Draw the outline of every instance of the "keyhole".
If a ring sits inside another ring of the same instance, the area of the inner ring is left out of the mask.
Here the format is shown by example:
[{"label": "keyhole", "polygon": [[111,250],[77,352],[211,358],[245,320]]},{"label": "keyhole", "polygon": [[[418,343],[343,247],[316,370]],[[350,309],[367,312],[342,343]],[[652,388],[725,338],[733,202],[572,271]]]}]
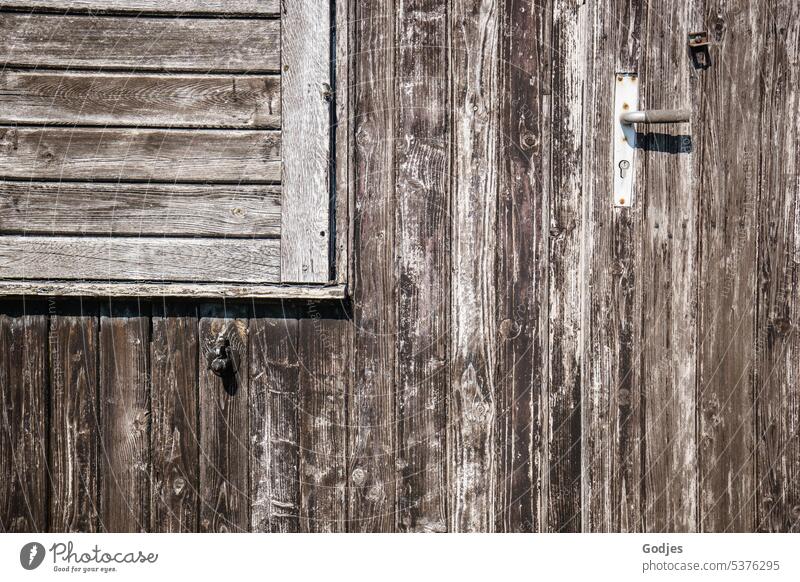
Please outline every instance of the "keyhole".
[{"label": "keyhole", "polygon": [[619,163],[620,173],[620,177],[625,179],[625,175],[627,171],[630,167],[630,162],[626,160],[621,160]]}]

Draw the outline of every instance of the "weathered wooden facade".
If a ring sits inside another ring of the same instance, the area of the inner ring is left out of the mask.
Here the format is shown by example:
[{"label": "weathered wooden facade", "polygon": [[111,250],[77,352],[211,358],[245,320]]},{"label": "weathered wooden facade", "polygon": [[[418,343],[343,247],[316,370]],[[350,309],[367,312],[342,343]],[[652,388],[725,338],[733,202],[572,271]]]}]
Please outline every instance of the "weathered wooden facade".
[{"label": "weathered wooden facade", "polygon": [[[355,202],[349,217],[336,217],[353,234],[346,300],[267,301],[238,299],[7,297],[0,316],[0,526],[3,531],[800,531],[800,29],[800,6],[793,0],[360,0],[348,8],[349,187]],[[640,129],[635,203],[629,208],[615,207],[611,192],[614,77],[622,71],[640,75],[640,108],[690,108],[693,123]],[[230,340],[238,370],[225,383],[208,370],[207,357],[221,332]],[[101,2],[0,1],[2,27],[19,6],[36,6],[51,14],[97,7]],[[153,9],[182,11],[189,0],[136,1],[138,31],[147,35]],[[688,33],[709,31],[708,64],[697,63],[687,47]],[[246,13],[257,0],[207,4],[212,15],[234,5]],[[2,221],[14,220],[14,209],[1,199]],[[226,26],[227,19],[208,17],[206,25]]]}]

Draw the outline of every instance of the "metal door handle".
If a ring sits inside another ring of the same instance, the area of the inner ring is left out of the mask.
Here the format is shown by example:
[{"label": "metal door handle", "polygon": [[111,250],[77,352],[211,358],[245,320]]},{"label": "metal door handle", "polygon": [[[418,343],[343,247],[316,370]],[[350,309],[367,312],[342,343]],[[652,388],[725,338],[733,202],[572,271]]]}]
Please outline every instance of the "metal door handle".
[{"label": "metal door handle", "polygon": [[619,72],[615,74],[614,123],[612,148],[613,152],[613,182],[612,199],[614,206],[629,207],[633,205],[636,168],[637,133],[634,124],[690,123],[690,111],[682,109],[638,110],[638,74],[629,72]]},{"label": "metal door handle", "polygon": [[620,115],[620,122],[624,124],[630,124],[641,123],[650,124],[673,123],[679,123],[690,122],[690,111],[686,110],[670,110],[652,110],[625,112]]}]

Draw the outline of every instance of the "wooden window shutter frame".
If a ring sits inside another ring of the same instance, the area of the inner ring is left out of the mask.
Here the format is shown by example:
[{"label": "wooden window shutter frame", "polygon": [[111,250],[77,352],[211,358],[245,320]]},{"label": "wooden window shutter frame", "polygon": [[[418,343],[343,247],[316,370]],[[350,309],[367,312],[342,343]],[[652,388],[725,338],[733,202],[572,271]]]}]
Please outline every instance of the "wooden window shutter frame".
[{"label": "wooden window shutter frame", "polygon": [[[115,199],[117,188],[139,203],[162,193],[172,217],[199,195],[206,200],[222,200],[226,187],[244,195],[219,208],[219,214],[277,212],[275,222],[261,221],[238,232],[233,222],[209,233],[207,222],[194,226],[187,222],[172,224],[164,234],[148,222],[138,239],[133,218],[129,224],[116,223],[93,236],[68,225],[53,238],[44,227],[31,231],[8,219],[0,232],[0,295],[117,296],[178,296],[190,298],[345,299],[351,270],[350,250],[352,238],[352,138],[350,130],[350,92],[351,0],[283,0],[252,6],[262,12],[231,17],[279,18],[280,61],[264,60],[255,70],[230,64],[231,74],[247,74],[241,85],[250,91],[260,91],[280,98],[280,117],[272,117],[272,105],[260,111],[246,141],[234,147],[259,153],[235,159],[241,168],[220,165],[223,174],[208,164],[209,179],[171,180],[169,158],[158,159],[159,166],[132,158],[125,167],[138,171],[118,184],[105,177],[94,179],[95,167],[71,165],[74,176],[65,182],[47,174],[9,175],[10,182],[2,187],[13,200],[32,195],[41,201],[67,192],[71,200],[89,201],[99,193],[101,200]],[[151,128],[136,117],[137,111],[124,111],[120,120],[126,147],[143,150],[167,132],[176,157],[194,133],[204,139],[234,140],[238,126],[213,124],[228,111],[212,112],[196,108],[198,121],[178,111],[175,124],[156,121]],[[70,82],[87,78],[103,86],[124,86],[126,75],[145,85],[161,78],[178,84],[202,79],[204,67],[165,53],[166,66],[146,60],[144,68],[125,64],[93,67],[89,59],[74,73],[60,65],[41,74],[70,76]],[[68,102],[47,115],[65,115],[62,121],[28,116],[3,120],[12,127],[12,138],[41,144],[41,135],[57,144],[68,131],[89,142],[117,119],[75,117]],[[192,268],[169,254],[180,246],[186,256],[211,256],[210,246],[234,261],[228,272],[222,258],[220,277],[188,276]],[[74,246],[72,258],[84,253],[88,259],[60,265],[55,251],[49,259],[37,249],[57,250],[64,244]],[[137,15],[122,8],[96,18],[105,27],[115,18],[133,20]],[[131,268],[120,277],[106,277],[107,263],[122,264],[130,257]],[[169,28],[169,8],[141,21]],[[33,73],[15,72],[12,64],[6,78],[23,85]],[[78,10],[64,16],[80,26],[82,18],[95,18],[91,12]],[[263,89],[252,75],[274,76],[280,71],[280,88],[270,79]],[[212,74],[215,92],[224,86],[226,73],[221,68]],[[242,123],[241,103],[237,102],[226,119]],[[248,174],[246,168],[255,160],[269,173]],[[34,8],[32,16],[55,20],[59,15]],[[199,7],[193,12],[181,12],[178,20],[194,18],[205,13]],[[148,110],[151,119],[166,119],[167,111]],[[233,30],[235,21],[202,20],[204,26],[222,22]],[[279,172],[273,172],[274,163],[276,151],[280,157]],[[162,174],[153,180],[147,173],[154,167]],[[248,176],[245,182],[234,186],[237,175]],[[21,102],[19,111],[38,111]],[[271,141],[271,134],[279,135],[277,149]],[[0,165],[17,167],[11,158]],[[31,163],[30,168],[39,173],[41,166]],[[44,260],[44,272],[34,268]],[[40,153],[31,149],[30,160]]]}]

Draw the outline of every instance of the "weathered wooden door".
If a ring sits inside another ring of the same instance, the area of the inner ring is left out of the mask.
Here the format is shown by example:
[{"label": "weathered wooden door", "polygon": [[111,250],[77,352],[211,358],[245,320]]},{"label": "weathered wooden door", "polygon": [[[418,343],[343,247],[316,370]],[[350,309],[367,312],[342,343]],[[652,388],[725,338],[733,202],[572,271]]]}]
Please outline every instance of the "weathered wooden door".
[{"label": "weathered wooden door", "polygon": [[[792,377],[798,366],[796,341],[791,340],[798,299],[797,275],[796,90],[797,5],[786,3],[756,2],[673,1],[654,4],[620,1],[595,3],[584,17],[582,1],[555,20],[568,52],[584,50],[553,90],[557,113],[583,132],[564,131],[554,144],[558,151],[582,151],[583,158],[566,156],[583,165],[582,197],[568,196],[553,209],[551,222],[560,236],[579,240],[570,226],[583,220],[582,246],[565,247],[564,264],[576,269],[585,256],[582,277],[564,279],[583,288],[583,399],[584,528],[593,530],[722,531],[781,530],[796,522],[796,494],[789,490],[798,454],[791,438],[797,419],[785,416],[780,403],[797,396]],[[609,172],[621,171],[613,163],[614,75],[636,72],[639,84],[639,109],[688,109],[692,124],[637,125],[635,197],[629,208],[616,207]],[[708,46],[690,46],[688,34],[708,33]],[[582,17],[590,20],[588,36],[581,38]],[[577,308],[565,295],[564,309]],[[582,187],[568,181],[566,192]]]},{"label": "weathered wooden door", "polygon": [[[800,204],[798,134],[800,127],[800,5],[794,0],[365,0],[343,4],[353,49],[345,60],[352,73],[347,172],[338,177],[352,186],[356,201],[344,222],[352,235],[352,276],[343,302],[184,301],[150,297],[134,301],[12,298],[0,305],[0,530],[239,531],[800,531]],[[614,192],[615,85],[618,74],[637,74],[640,94],[631,109],[687,109],[691,124],[637,125],[634,196],[621,206]],[[209,370],[207,356],[222,332],[236,352],[236,382],[222,381]],[[690,32],[708,33],[707,61],[696,62],[687,40]],[[1,2],[0,18],[31,2],[50,15],[57,0]],[[239,0],[230,6],[278,5]]]}]

